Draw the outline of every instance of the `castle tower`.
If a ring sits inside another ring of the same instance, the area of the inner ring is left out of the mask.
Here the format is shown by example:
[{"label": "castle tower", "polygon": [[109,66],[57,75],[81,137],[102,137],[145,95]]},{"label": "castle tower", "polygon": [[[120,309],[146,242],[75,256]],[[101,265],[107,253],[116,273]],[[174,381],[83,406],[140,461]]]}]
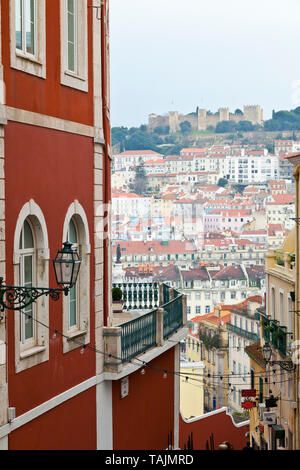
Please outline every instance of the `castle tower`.
[{"label": "castle tower", "polygon": [[257,105],[248,105],[243,107],[244,113],[244,120],[246,120],[252,122],[252,124],[257,124],[262,125],[263,123],[263,110],[261,106]]},{"label": "castle tower", "polygon": [[220,123],[222,121],[229,121],[229,108],[219,108],[219,119]]},{"label": "castle tower", "polygon": [[205,109],[201,109],[197,108],[197,126],[198,130],[204,130],[207,128],[206,119],[207,113]]},{"label": "castle tower", "polygon": [[179,122],[178,113],[177,111],[169,111],[169,119],[170,133],[174,133],[180,130]]}]

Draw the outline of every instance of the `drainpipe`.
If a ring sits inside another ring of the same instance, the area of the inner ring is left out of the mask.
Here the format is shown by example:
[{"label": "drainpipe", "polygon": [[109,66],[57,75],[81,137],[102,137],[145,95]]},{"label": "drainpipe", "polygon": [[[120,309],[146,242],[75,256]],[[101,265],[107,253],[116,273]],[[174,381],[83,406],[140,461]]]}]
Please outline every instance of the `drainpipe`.
[{"label": "drainpipe", "polygon": [[103,215],[105,221],[106,218],[107,223],[103,230],[105,234],[103,244],[103,296],[104,318],[104,326],[108,326],[108,321],[110,310],[111,274],[111,262],[110,251],[111,247],[110,232],[110,213],[109,209],[111,202],[111,174],[110,151],[111,138],[110,133],[109,100],[108,77],[108,42],[107,38],[108,32],[108,27],[107,23],[108,19],[108,0],[102,0],[101,5],[101,57],[102,101],[103,107],[102,111],[103,119],[104,145],[103,166],[103,203],[106,211]]}]

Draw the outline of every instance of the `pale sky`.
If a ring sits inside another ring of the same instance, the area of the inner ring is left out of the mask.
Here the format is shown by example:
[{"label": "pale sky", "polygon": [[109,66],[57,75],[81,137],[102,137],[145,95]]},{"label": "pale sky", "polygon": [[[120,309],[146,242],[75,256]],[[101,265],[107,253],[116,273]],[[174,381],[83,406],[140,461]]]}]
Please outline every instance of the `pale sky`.
[{"label": "pale sky", "polygon": [[219,107],[229,107],[232,112],[248,104],[259,104],[264,108],[264,119],[270,118],[272,110],[291,109],[300,105],[300,0],[110,0],[111,96],[111,126],[137,126],[147,123],[149,113],[164,114],[171,110],[176,110],[183,114],[195,111],[197,106],[216,112]]}]

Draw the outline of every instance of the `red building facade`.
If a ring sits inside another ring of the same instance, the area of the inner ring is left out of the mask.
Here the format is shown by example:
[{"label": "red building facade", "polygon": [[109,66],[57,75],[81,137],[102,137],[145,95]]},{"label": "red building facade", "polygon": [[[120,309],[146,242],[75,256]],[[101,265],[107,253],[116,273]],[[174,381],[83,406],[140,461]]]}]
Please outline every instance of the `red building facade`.
[{"label": "red building facade", "polygon": [[[79,252],[82,262],[77,283],[68,296],[61,295],[57,302],[45,295],[21,311],[6,310],[0,313],[0,449],[19,450],[66,449],[166,449],[169,437],[172,433],[175,447],[179,445],[179,378],[174,374],[162,375],[164,370],[173,371],[179,368],[179,342],[184,336],[184,328],[180,328],[171,341],[164,341],[142,356],[147,365],[146,374],[140,374],[142,361],[124,365],[117,372],[107,369],[106,341],[112,324],[111,293],[111,254],[109,232],[110,177],[109,66],[109,13],[107,0],[1,0],[0,13],[0,274],[5,284],[45,287],[57,287],[52,262],[64,241],[69,240]],[[124,378],[128,380],[129,390],[126,396],[121,396]]]},{"label": "red building facade", "polygon": [[[107,55],[107,44],[101,41],[101,35],[107,21],[108,7],[100,2],[49,0],[6,0],[1,2],[1,147],[3,195],[2,200],[1,275],[7,285],[35,285],[43,287],[55,287],[56,283],[51,261],[66,239],[72,239],[83,260],[77,285],[68,297],[63,296],[56,302],[46,297],[39,299],[29,312],[5,311],[0,327],[2,344],[1,365],[1,447],[11,449],[97,449],[96,418],[97,420],[95,375],[101,364],[92,348],[101,343],[100,329],[109,315],[109,304],[103,301],[104,285],[107,285],[109,272],[104,265],[104,246],[102,233],[103,202],[107,197],[105,185],[109,186],[109,136],[105,141],[103,104],[108,98],[108,88],[103,88],[103,73],[106,69]],[[89,3],[99,8],[89,8]]]}]

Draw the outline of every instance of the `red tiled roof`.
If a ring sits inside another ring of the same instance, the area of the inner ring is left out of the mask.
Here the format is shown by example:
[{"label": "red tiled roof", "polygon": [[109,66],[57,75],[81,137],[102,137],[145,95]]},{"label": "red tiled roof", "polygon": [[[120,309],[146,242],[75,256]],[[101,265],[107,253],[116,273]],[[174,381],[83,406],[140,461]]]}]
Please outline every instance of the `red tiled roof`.
[{"label": "red tiled roof", "polygon": [[[134,254],[147,254],[151,253],[151,252],[155,254],[159,253],[163,254],[195,252],[197,251],[194,243],[188,240],[182,241],[176,240],[168,241],[168,245],[164,245],[159,241],[148,241],[144,243],[143,241],[118,241],[117,244],[120,244],[121,251],[121,255]],[[117,245],[113,247],[113,253],[116,254]]]},{"label": "red tiled roof", "polygon": [[276,195],[272,195],[272,197],[273,201],[272,201],[265,203],[269,205],[271,204],[275,205],[284,204],[292,204],[295,200],[295,196],[292,194],[280,194]]},{"label": "red tiled roof", "polygon": [[138,155],[153,155],[162,156],[162,154],[156,152],[151,150],[127,150],[129,151],[125,151],[117,155],[117,156],[121,156]]}]

